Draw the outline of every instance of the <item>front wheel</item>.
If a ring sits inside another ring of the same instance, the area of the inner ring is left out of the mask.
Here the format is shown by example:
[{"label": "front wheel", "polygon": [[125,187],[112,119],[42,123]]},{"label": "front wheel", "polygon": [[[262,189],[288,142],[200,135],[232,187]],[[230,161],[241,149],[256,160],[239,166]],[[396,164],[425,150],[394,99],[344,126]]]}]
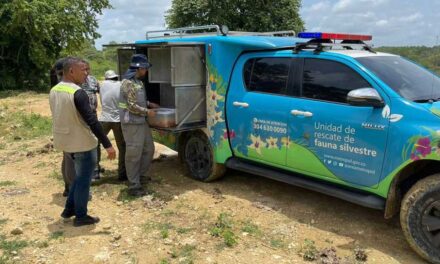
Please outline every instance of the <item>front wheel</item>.
[{"label": "front wheel", "polygon": [[423,179],[416,183],[406,194],[402,202],[400,217],[401,224],[404,234],[410,245],[420,256],[433,263],[440,263],[440,174],[436,174]]},{"label": "front wheel", "polygon": [[214,158],[213,150],[209,141],[206,135],[202,132],[198,131],[189,135],[186,139],[184,144],[183,151],[183,160],[186,167],[191,177],[197,180],[207,182],[212,181],[223,176],[225,171],[225,166],[222,164],[215,163]]}]

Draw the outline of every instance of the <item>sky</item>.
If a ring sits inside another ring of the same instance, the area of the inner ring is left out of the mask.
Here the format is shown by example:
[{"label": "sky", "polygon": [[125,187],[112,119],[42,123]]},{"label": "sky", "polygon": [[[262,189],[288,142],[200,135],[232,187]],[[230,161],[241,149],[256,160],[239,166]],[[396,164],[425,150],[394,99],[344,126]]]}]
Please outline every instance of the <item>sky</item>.
[{"label": "sky", "polygon": [[[377,47],[382,46],[427,46],[440,45],[440,0],[307,0],[303,0],[300,14],[304,22],[307,31],[338,32],[345,33],[368,34],[374,35],[371,44]],[[149,30],[157,30],[166,28],[164,16],[166,11],[171,7],[171,0],[109,0],[114,8],[110,10],[104,10],[103,15],[99,16],[99,27],[98,32],[103,36],[96,41],[96,47],[100,50],[102,45],[114,41],[119,43],[145,39],[145,33]]]}]

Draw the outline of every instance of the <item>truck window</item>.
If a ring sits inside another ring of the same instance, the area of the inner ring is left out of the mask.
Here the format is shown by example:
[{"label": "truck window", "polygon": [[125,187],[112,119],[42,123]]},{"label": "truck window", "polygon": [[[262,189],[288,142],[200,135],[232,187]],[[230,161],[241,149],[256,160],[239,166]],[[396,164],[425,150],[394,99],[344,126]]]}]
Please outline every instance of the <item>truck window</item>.
[{"label": "truck window", "polygon": [[370,57],[363,57],[355,59],[358,61],[375,74],[391,88],[405,98],[409,100],[422,102],[430,100],[437,101],[440,96],[440,77],[414,63],[398,56],[372,56]]},{"label": "truck window", "polygon": [[274,94],[287,94],[287,86],[291,61],[291,58],[255,58],[247,61],[244,66],[243,72],[243,76],[246,87],[248,91],[269,93]]},{"label": "truck window", "polygon": [[371,85],[356,72],[345,65],[338,62],[319,59],[305,59],[303,77],[303,85],[302,96],[318,100],[322,100],[341,103],[346,103],[347,95],[350,91],[355,89],[371,87]]}]

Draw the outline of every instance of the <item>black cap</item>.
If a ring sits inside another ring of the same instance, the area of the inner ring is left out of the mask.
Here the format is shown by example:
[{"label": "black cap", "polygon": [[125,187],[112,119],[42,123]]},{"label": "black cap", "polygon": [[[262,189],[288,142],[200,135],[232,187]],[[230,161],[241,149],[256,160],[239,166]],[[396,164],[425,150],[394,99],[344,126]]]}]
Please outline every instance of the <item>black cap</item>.
[{"label": "black cap", "polygon": [[131,59],[130,68],[143,68],[147,69],[153,66],[150,64],[147,58],[144,54],[134,54]]}]

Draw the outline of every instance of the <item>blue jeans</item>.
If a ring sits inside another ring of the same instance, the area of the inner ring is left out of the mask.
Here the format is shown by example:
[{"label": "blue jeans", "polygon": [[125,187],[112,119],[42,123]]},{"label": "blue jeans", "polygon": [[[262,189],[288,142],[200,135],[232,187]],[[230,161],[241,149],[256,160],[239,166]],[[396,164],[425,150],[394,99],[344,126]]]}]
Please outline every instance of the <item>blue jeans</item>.
[{"label": "blue jeans", "polygon": [[66,199],[65,210],[74,211],[76,217],[79,218],[83,217],[87,215],[87,207],[89,196],[90,186],[93,173],[97,160],[96,148],[89,151],[83,152],[70,153],[72,156],[74,162],[75,172],[75,178],[70,188],[67,200]]}]

